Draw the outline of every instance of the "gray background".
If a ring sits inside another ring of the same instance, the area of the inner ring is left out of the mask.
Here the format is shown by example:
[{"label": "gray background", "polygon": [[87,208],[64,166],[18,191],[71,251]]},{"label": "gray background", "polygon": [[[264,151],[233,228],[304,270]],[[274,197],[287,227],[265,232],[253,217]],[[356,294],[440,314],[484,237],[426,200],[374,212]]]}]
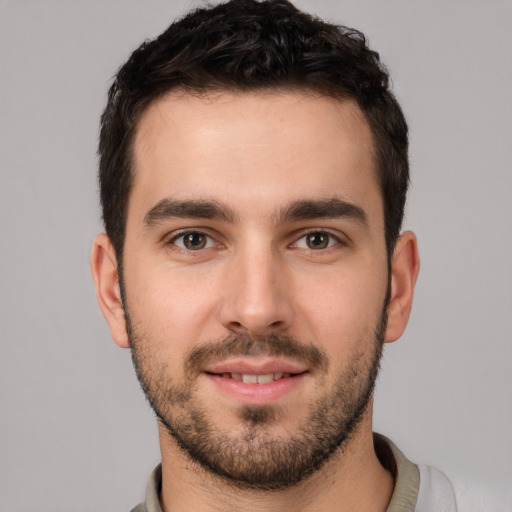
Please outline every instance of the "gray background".
[{"label": "gray background", "polygon": [[[0,3],[1,240],[0,353],[0,501],[1,511],[126,511],[143,497],[146,478],[159,459],[155,421],[132,373],[129,353],[115,347],[97,307],[88,265],[91,240],[100,227],[96,180],[96,148],[99,117],[112,73],[143,39],[160,33],[174,17],[200,2],[180,1],[4,1]],[[297,5],[322,16],[364,30],[391,70],[396,92],[411,125],[412,186],[405,225],[418,233],[422,265],[412,317],[404,338],[387,347],[376,400],[375,428],[395,440],[413,461],[436,465],[467,486],[489,512],[512,510],[512,496],[507,487],[512,478],[512,225],[512,2],[503,0],[471,1],[354,1],[302,0]]]}]

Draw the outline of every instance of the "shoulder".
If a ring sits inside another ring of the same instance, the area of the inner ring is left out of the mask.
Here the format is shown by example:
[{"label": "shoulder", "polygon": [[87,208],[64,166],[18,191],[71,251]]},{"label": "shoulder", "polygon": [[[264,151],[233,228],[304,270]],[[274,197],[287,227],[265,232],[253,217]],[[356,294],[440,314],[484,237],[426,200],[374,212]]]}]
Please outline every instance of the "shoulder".
[{"label": "shoulder", "polygon": [[451,482],[445,474],[439,470],[430,466],[424,465],[418,465],[419,477],[419,486],[416,512],[457,512],[457,508],[455,494],[453,486]]},{"label": "shoulder", "polygon": [[145,501],[141,503],[131,510],[130,512],[162,512],[159,501],[159,496],[161,488],[161,464],[159,464],[151,474],[146,487],[146,494]]},{"label": "shoulder", "polygon": [[383,466],[390,471],[395,480],[395,488],[386,512],[457,512],[456,498],[453,486],[449,479],[439,470],[430,466],[413,464],[390,439],[374,433],[374,443],[377,455]]}]

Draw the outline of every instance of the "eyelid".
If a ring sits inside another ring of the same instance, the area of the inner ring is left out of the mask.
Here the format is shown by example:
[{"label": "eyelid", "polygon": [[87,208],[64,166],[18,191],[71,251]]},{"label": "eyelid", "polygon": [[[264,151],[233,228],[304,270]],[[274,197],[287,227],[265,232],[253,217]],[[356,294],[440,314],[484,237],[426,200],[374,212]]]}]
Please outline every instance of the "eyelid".
[{"label": "eyelid", "polygon": [[[207,233],[204,229],[198,228],[185,228],[178,231],[171,233],[170,236],[166,237],[165,244],[169,246],[173,246],[179,250],[189,253],[204,251],[206,249],[221,245],[211,234]],[[205,247],[195,250],[187,248],[184,244],[182,245],[177,244],[176,241],[190,234],[198,234],[203,236],[208,239]]]},{"label": "eyelid", "polygon": [[[208,232],[208,229],[192,227],[194,228],[184,228],[173,232],[166,236],[163,241],[165,245],[172,246],[178,250],[189,253],[202,251],[216,246],[221,247],[224,245],[218,240],[216,236]],[[310,228],[305,230],[299,230],[294,236],[294,240],[289,246],[293,248],[298,248],[298,242],[309,235],[321,233],[327,235],[330,239],[328,247],[321,249],[315,251],[324,251],[338,245],[348,245],[348,242],[342,233],[336,232],[335,234],[332,230],[325,228]],[[175,242],[190,234],[199,234],[207,238],[207,245],[203,248],[195,251]],[[303,247],[313,252],[315,250],[308,247]]]},{"label": "eyelid", "polygon": [[[305,231],[300,231],[300,236],[296,236],[295,240],[290,246],[294,248],[305,249],[312,251],[324,251],[338,245],[347,245],[346,241],[343,237],[341,233],[334,233],[330,230],[325,228],[312,228]],[[322,249],[313,249],[309,247],[299,247],[298,242],[308,236],[315,234],[323,234],[329,236],[330,240],[334,240],[335,243],[328,242],[329,244],[326,248]]]}]

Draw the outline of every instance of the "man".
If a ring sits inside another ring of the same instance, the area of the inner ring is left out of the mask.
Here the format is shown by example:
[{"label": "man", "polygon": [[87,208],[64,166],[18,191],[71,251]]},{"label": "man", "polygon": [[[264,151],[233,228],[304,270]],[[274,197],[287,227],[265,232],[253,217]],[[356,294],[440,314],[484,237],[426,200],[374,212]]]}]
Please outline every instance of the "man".
[{"label": "man", "polygon": [[117,74],[102,120],[99,149],[101,198],[106,232],[95,239],[91,262],[99,304],[117,344],[131,349],[137,376],[158,418],[162,463],[150,478],[145,502],[134,511],[282,510],[421,511],[457,510],[450,482],[439,471],[413,464],[388,440],[372,432],[372,400],[383,344],[400,338],[408,320],[420,262],[414,233],[400,231],[408,182],[407,127],[399,106],[389,90],[387,73],[358,31],[325,23],[297,10],[287,1],[236,0],[188,14],[153,41],[142,44]]}]

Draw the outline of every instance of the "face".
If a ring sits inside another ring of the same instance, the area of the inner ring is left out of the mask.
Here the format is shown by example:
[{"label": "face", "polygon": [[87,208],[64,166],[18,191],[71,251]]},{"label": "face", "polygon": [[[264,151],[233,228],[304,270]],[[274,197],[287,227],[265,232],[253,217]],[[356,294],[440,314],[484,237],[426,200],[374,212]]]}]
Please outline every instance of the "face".
[{"label": "face", "polygon": [[212,94],[204,98],[174,93],[152,104],[141,118],[133,148],[135,179],[129,202],[123,266],[124,303],[132,352],[140,382],[170,437],[167,442],[177,444],[206,468],[241,485],[264,488],[279,488],[296,483],[323,464],[348,441],[369,411],[368,405],[375,380],[386,324],[388,281],[382,200],[378,185],[369,127],[355,103],[298,93]]}]

